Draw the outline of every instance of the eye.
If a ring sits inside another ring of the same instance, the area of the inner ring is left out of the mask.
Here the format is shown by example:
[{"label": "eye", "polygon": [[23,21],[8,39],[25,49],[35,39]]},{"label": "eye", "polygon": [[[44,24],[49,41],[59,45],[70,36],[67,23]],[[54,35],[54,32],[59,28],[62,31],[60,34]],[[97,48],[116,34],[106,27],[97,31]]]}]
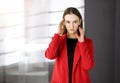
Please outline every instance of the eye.
[{"label": "eye", "polygon": [[74,24],[78,22],[76,21],[73,22]]},{"label": "eye", "polygon": [[70,21],[66,21],[66,23],[70,23]]}]

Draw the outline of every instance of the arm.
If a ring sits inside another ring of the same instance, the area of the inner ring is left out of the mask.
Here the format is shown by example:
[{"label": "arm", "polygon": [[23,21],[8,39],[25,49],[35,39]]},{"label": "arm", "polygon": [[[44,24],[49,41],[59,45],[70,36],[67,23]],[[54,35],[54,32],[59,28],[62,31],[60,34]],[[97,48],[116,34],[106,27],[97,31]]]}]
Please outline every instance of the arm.
[{"label": "arm", "polygon": [[56,33],[52,39],[51,44],[50,42],[49,46],[45,52],[45,56],[50,59],[55,59],[59,53],[59,48],[60,40],[60,36],[62,36],[65,30],[65,28],[63,28],[64,19],[63,18],[59,25],[58,29],[57,34]]},{"label": "arm", "polygon": [[87,40],[89,41],[79,42],[80,47],[80,51],[82,59],[82,65],[85,70],[88,70],[94,67],[94,49],[92,40]]},{"label": "arm", "polygon": [[57,34],[55,34],[53,38],[52,39],[52,40],[49,45],[45,52],[45,57],[47,57],[49,59],[55,59],[58,54],[59,50],[60,38],[61,37]]}]

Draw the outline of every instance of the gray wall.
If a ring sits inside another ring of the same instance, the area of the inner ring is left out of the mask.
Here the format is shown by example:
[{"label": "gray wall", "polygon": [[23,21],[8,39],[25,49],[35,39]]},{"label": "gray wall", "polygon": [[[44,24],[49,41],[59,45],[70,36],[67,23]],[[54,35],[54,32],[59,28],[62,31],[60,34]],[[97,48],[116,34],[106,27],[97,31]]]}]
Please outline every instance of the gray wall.
[{"label": "gray wall", "polygon": [[116,31],[115,38],[116,36],[115,49],[116,49],[115,52],[115,75],[114,73],[115,77],[114,83],[120,83],[120,0],[116,0]]},{"label": "gray wall", "polygon": [[[115,32],[116,26],[115,20],[116,12],[115,4],[115,0],[85,0],[85,23],[86,33],[88,37],[92,38],[94,42],[95,54],[95,65],[94,69],[90,72],[91,74],[92,83],[114,83],[114,66],[115,50],[115,38],[118,38],[118,33],[117,32],[115,36]],[[116,72],[117,70],[117,66],[119,65],[116,65]],[[118,63],[117,60],[116,63]],[[116,77],[117,79],[117,74]],[[117,37],[115,37],[116,35]]]}]

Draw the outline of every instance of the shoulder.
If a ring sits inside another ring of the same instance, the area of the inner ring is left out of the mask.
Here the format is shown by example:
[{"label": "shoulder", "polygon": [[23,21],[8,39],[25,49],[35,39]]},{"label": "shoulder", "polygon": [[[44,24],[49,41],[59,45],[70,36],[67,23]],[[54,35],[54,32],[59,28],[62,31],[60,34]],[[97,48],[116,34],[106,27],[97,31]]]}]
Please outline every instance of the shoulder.
[{"label": "shoulder", "polygon": [[62,43],[63,44],[66,40],[66,35],[65,34],[61,36],[60,35],[55,33],[53,37],[52,36],[52,40],[53,40],[60,43],[61,44]]},{"label": "shoulder", "polygon": [[60,36],[60,39],[61,41],[66,40],[66,34],[62,34],[64,35]]},{"label": "shoulder", "polygon": [[93,40],[89,38],[85,37],[85,42],[88,43],[93,43]]},{"label": "shoulder", "polygon": [[59,34],[55,33],[53,37],[53,38],[56,37],[61,39],[65,39],[66,38],[66,34],[65,34],[61,36]]}]

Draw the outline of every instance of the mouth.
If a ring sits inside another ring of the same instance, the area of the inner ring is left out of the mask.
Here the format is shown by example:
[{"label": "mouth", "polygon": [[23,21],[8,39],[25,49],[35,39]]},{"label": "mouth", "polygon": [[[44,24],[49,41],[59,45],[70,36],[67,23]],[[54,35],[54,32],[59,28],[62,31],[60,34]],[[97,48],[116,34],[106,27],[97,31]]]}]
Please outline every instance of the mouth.
[{"label": "mouth", "polygon": [[74,31],[74,29],[70,29],[70,31]]}]

